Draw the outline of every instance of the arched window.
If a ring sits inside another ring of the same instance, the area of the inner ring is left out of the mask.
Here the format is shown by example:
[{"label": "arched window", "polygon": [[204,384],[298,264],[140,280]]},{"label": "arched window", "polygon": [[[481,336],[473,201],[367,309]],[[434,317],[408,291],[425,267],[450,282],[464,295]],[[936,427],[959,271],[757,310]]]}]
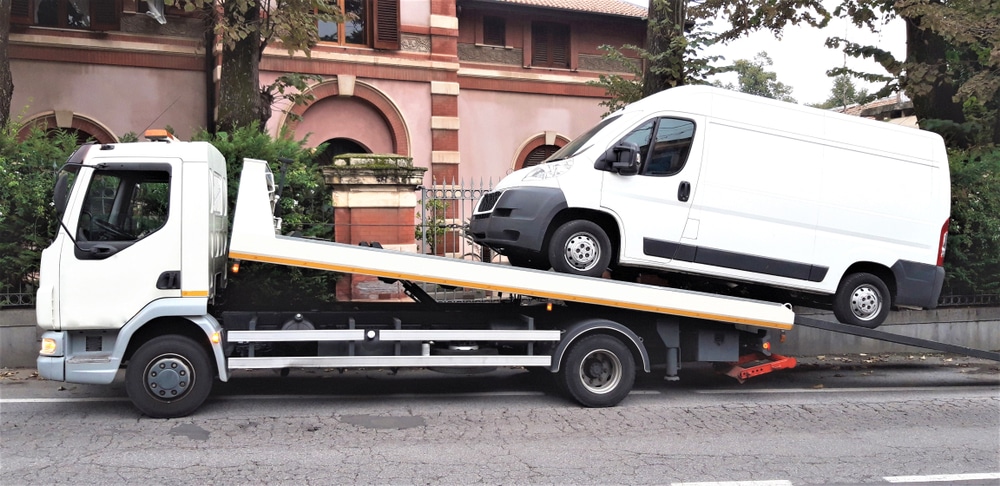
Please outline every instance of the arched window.
[{"label": "arched window", "polygon": [[524,168],[537,165],[549,157],[554,153],[559,150],[560,147],[555,145],[541,145],[531,151],[525,159],[523,166]]},{"label": "arched window", "polygon": [[339,155],[346,154],[355,154],[370,153],[372,151],[355,141],[347,138],[334,138],[325,141],[326,147],[324,151],[316,157],[315,161],[320,165],[332,165],[333,158]]},{"label": "arched window", "polygon": [[519,147],[515,154],[511,169],[516,170],[537,165],[549,157],[569,142],[567,138],[558,134],[553,131],[547,131],[530,137]]}]

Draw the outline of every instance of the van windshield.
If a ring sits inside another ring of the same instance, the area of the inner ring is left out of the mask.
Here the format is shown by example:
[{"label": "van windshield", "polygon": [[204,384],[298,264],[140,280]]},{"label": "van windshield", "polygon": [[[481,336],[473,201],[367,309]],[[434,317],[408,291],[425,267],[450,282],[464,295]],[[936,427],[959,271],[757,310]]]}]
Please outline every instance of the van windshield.
[{"label": "van windshield", "polygon": [[574,156],[585,148],[589,147],[588,143],[593,136],[605,127],[619,118],[622,115],[614,115],[606,118],[586,132],[576,138],[564,146],[542,163],[552,162],[569,158]]}]

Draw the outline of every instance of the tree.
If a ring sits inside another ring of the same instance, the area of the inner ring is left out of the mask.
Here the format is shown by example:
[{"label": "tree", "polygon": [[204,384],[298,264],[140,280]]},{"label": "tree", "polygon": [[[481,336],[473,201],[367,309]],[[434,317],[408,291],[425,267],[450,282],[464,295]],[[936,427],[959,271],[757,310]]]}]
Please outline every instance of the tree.
[{"label": "tree", "polygon": [[684,54],[687,47],[687,41],[684,36],[685,14],[686,7],[685,0],[649,0],[647,26],[646,53],[645,57],[649,62],[643,75],[642,90],[643,97],[677,86],[685,84]]},{"label": "tree", "polygon": [[0,127],[6,126],[9,119],[14,86],[10,69],[9,56],[9,43],[10,21],[12,0],[0,0]]},{"label": "tree", "polygon": [[867,89],[857,89],[849,75],[839,75],[834,78],[833,86],[831,89],[831,93],[828,99],[822,103],[811,106],[823,109],[828,109],[841,107],[845,107],[856,104],[863,104],[868,100],[869,96]]},{"label": "tree", "polygon": [[756,55],[753,61],[743,59],[735,61],[733,65],[725,70],[737,73],[738,77],[738,87],[731,84],[723,85],[716,83],[716,85],[746,93],[793,103],[797,101],[791,96],[792,88],[778,81],[776,73],[767,70],[773,63],[767,53],[762,51]]},{"label": "tree", "polygon": [[9,121],[0,127],[0,292],[17,292],[26,291],[36,284],[40,251],[51,243],[57,227],[56,215],[51,203],[55,172],[76,147],[77,141],[74,134],[59,132],[47,133],[39,129],[32,129],[23,140],[17,137],[23,125]]},{"label": "tree", "polygon": [[221,0],[221,8],[216,8],[216,0],[164,0],[169,5],[182,4],[186,11],[200,10],[207,12],[215,35],[223,44],[217,127],[218,131],[228,131],[257,122],[260,130],[264,130],[275,98],[273,87],[260,87],[259,82],[259,64],[264,50],[271,41],[278,41],[291,54],[301,50],[308,55],[319,40],[318,21],[338,22],[344,20],[335,3],[322,0]]},{"label": "tree", "polygon": [[987,143],[1000,144],[1000,48],[1000,19],[996,0],[899,0],[843,0],[834,13],[847,16],[857,25],[875,30],[884,22],[898,17],[906,22],[907,47],[905,59],[901,60],[874,46],[865,46],[835,37],[827,40],[829,46],[842,48],[847,55],[875,60],[884,68],[887,74],[862,73],[843,68],[831,70],[832,74],[850,74],[869,81],[880,81],[886,83],[877,95],[882,96],[902,89],[913,102],[915,113],[923,128],[940,132],[953,147],[962,147]]}]

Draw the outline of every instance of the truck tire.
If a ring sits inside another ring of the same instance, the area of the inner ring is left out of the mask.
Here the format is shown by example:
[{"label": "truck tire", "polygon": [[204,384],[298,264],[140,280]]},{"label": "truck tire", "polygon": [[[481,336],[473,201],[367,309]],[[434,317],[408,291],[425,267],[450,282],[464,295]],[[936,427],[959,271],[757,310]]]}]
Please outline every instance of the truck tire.
[{"label": "truck tire", "polygon": [[633,355],[625,344],[617,338],[603,334],[599,334],[586,337],[571,345],[558,377],[562,388],[569,393],[571,397],[585,407],[598,408],[615,406],[629,394],[635,379],[635,365]]},{"label": "truck tire", "polygon": [[843,323],[871,329],[876,328],[884,322],[891,308],[891,297],[887,285],[876,275],[864,272],[850,274],[843,279],[834,297],[833,306],[835,317]]},{"label": "truck tire", "polygon": [[141,346],[130,359],[126,368],[125,385],[128,396],[136,407],[146,415],[156,418],[174,418],[188,415],[197,409],[207,398],[211,390],[213,378],[211,365],[207,351],[192,339],[182,336],[161,336],[152,339]]},{"label": "truck tire", "polygon": [[598,224],[585,220],[573,220],[561,225],[553,234],[548,247],[549,262],[554,270],[558,272],[584,276],[599,277],[608,268],[611,258],[612,250],[610,240],[604,230]]}]

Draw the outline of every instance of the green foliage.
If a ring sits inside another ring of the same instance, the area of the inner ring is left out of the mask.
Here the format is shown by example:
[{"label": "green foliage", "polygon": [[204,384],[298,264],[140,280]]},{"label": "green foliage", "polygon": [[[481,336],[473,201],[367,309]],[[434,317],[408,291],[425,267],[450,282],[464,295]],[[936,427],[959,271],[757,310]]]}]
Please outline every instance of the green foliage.
[{"label": "green foliage", "polygon": [[[296,73],[287,73],[278,77],[270,84],[261,87],[261,94],[269,109],[278,101],[287,101],[293,106],[305,105],[313,101],[316,97],[308,89],[310,82],[317,83],[324,81],[321,75],[308,75]],[[301,116],[295,114],[289,110],[283,110],[292,121],[301,121]]]},{"label": "green foliage", "polygon": [[948,245],[945,262],[946,278],[944,294],[960,295],[971,294],[1000,294],[1000,190],[1000,148],[990,147],[949,153],[952,183],[952,203]]},{"label": "green foliage", "polygon": [[938,131],[954,146],[972,146],[990,143],[1000,144],[1000,56],[997,49],[1000,44],[1000,25],[996,0],[957,0],[945,2],[934,0],[842,0],[833,13],[848,18],[858,26],[877,31],[884,22],[899,17],[907,22],[907,54],[905,59],[898,59],[878,47],[861,45],[838,37],[828,39],[827,46],[843,49],[846,55],[874,60],[882,66],[887,74],[867,73],[841,68],[830,70],[831,75],[848,74],[867,81],[886,83],[875,96],[882,97],[901,89],[911,98],[923,128]]},{"label": "green foliage", "polygon": [[39,129],[33,129],[25,140],[18,140],[17,133],[23,126],[13,120],[0,128],[0,292],[12,292],[27,291],[36,284],[41,250],[48,246],[56,233],[57,223],[52,198],[52,192],[56,172],[76,147],[76,135],[58,131],[47,134]]},{"label": "green foliage", "polygon": [[741,92],[774,99],[795,103],[795,99],[791,96],[792,88],[778,81],[776,73],[766,70],[773,62],[766,52],[762,51],[755,56],[753,61],[743,59],[735,61],[733,65],[724,69],[723,71],[735,72],[738,76],[738,87],[731,84],[723,85],[717,81],[715,85],[732,90],[737,90]]},{"label": "green foliage", "polygon": [[846,107],[851,105],[867,103],[869,96],[867,89],[857,89],[849,75],[839,75],[834,78],[834,82],[830,95],[827,100],[820,104],[810,105],[817,108],[828,109]]},{"label": "green foliage", "polygon": [[[261,131],[256,124],[235,129],[232,133],[220,132],[215,135],[202,131],[194,139],[210,141],[226,157],[229,177],[229,210],[232,217],[238,190],[239,177],[244,157],[269,161],[277,184],[281,184],[281,159],[290,159],[285,168],[283,190],[276,211],[283,220],[283,233],[332,241],[333,233],[333,213],[332,202],[326,189],[319,169],[313,162],[315,151],[305,148],[305,140],[296,141],[284,136],[273,138]],[[320,306],[333,301],[337,274],[330,272],[264,264],[244,263],[239,274],[231,276],[223,308],[243,308]]]}]

